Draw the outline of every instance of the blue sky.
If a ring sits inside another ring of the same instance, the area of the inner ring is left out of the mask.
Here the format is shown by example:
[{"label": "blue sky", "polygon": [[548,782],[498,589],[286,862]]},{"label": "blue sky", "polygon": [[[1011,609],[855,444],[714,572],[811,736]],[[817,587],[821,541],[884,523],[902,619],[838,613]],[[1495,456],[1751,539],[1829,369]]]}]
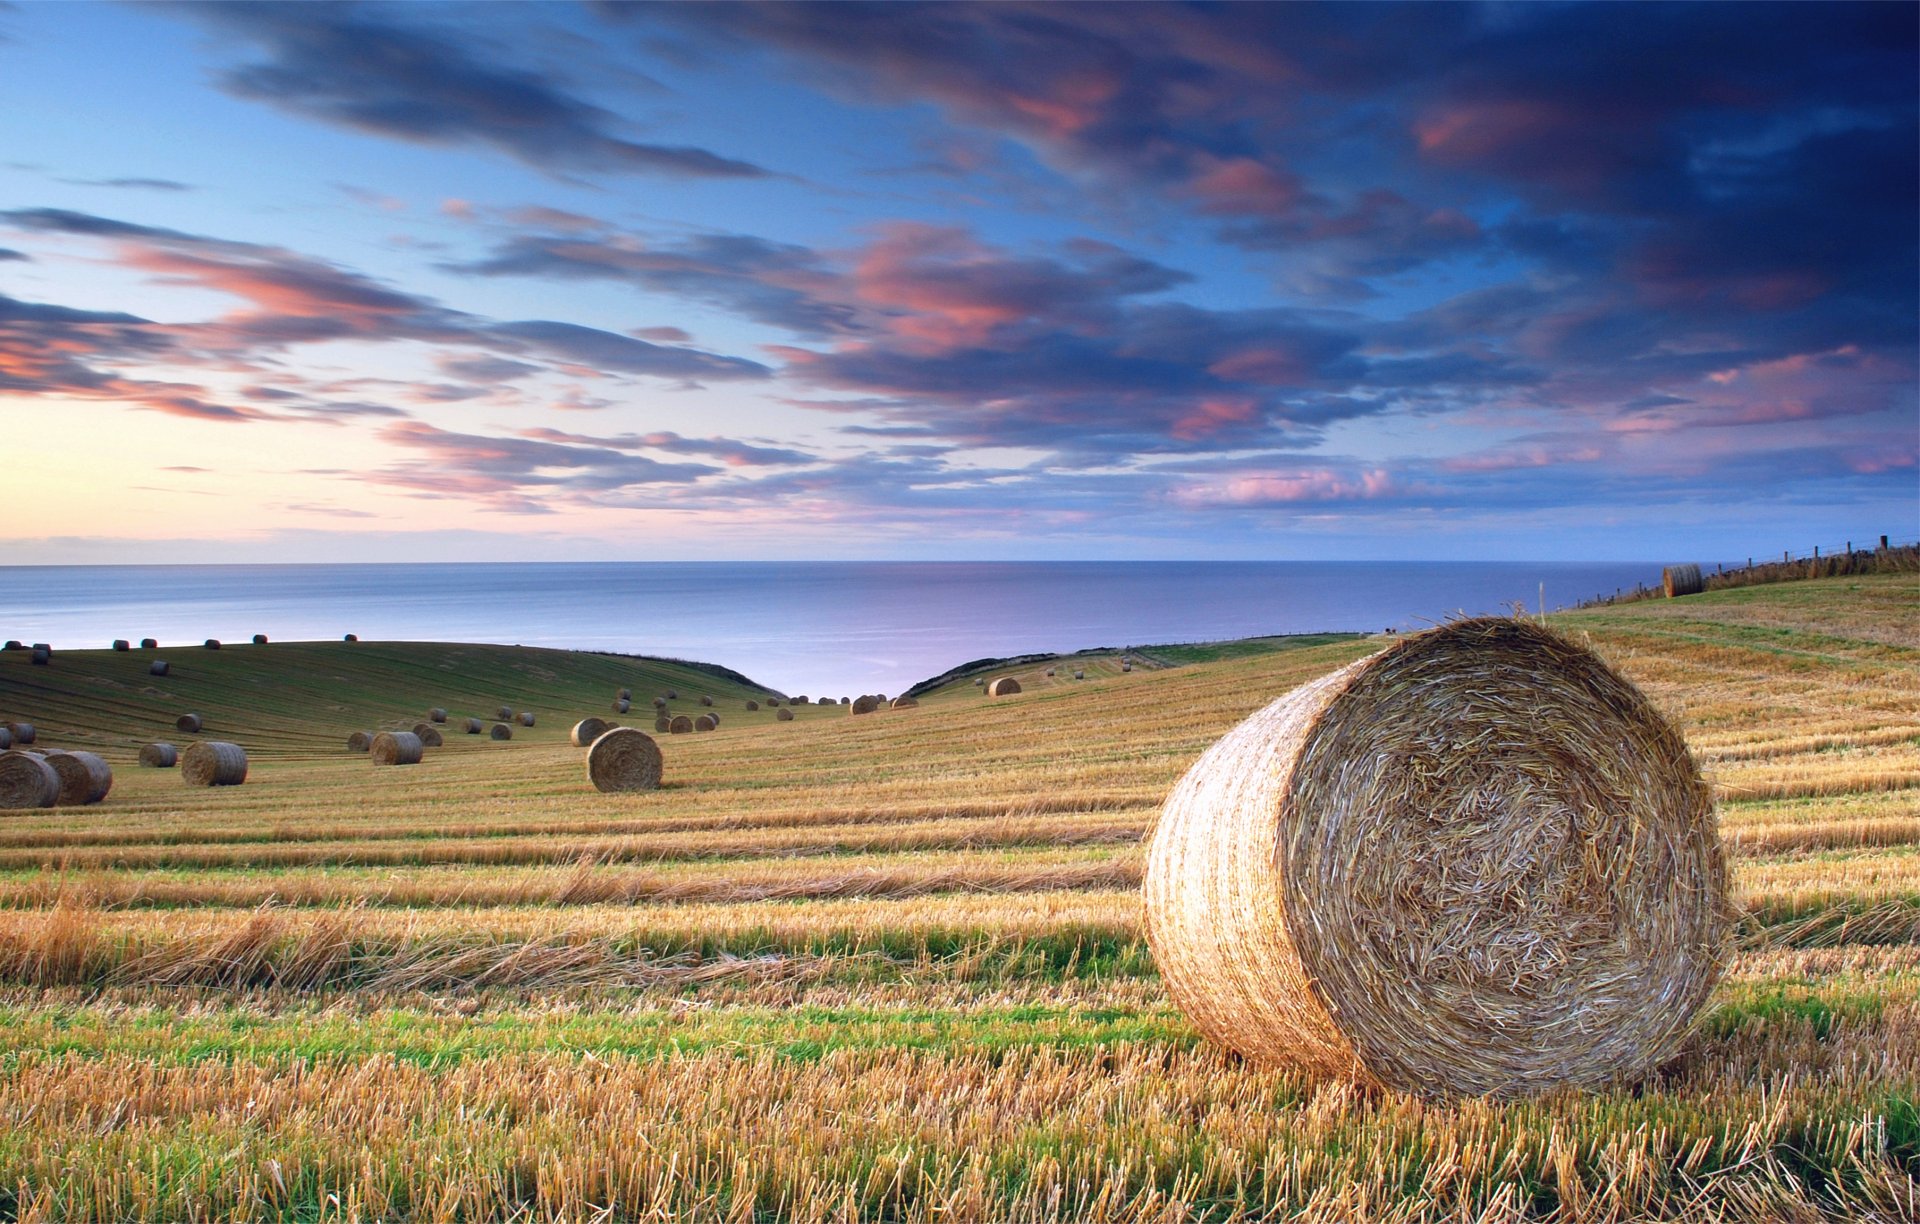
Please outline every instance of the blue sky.
[{"label": "blue sky", "polygon": [[1920,10],[1908,5],[782,5],[0,5],[0,404],[15,439],[0,561],[901,558],[1725,558],[1916,532],[1916,343]]}]

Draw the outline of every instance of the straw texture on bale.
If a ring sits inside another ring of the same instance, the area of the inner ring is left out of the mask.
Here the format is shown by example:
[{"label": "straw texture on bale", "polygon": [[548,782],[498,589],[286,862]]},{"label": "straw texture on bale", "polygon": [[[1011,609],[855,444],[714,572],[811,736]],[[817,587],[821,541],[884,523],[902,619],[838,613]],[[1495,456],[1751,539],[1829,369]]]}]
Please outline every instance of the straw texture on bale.
[{"label": "straw texture on bale", "polygon": [[440,747],[444,745],[444,739],[437,728],[430,723],[418,723],[413,726],[412,733],[418,737],[424,747],[430,748]]},{"label": "straw texture on bale", "polygon": [[654,726],[657,733],[670,733],[672,729],[672,719],[664,715],[655,718]]},{"label": "straw texture on bale", "polygon": [[208,787],[243,784],[247,777],[248,763],[245,751],[237,744],[218,741],[201,741],[189,746],[180,757],[181,776],[188,785]]},{"label": "straw texture on bale", "polygon": [[497,741],[511,740],[513,733],[512,728],[508,723],[500,722],[493,725],[490,731],[490,738]]},{"label": "straw texture on bale", "polygon": [[536,717],[534,712],[530,711],[522,711],[518,717],[518,721],[522,726],[530,728],[536,726]]},{"label": "straw texture on bale", "polygon": [[652,737],[634,728],[617,728],[608,731],[593,741],[587,755],[587,773],[594,786],[602,792],[613,792],[657,789],[662,773],[662,753]]},{"label": "straw texture on bale", "polygon": [[158,646],[158,640],[150,637],[142,639],[140,644],[142,649],[156,649]]},{"label": "straw texture on bale", "polygon": [[678,734],[691,733],[694,729],[694,721],[686,715],[677,715],[670,720],[669,730],[670,734]]},{"label": "straw texture on bale", "polygon": [[165,660],[156,660],[150,663],[149,670],[149,675],[164,677],[170,675],[170,663]]},{"label": "straw texture on bale", "polygon": [[747,711],[755,711],[759,710],[760,706],[759,702],[752,700],[746,700],[744,706]]},{"label": "straw texture on bale", "polygon": [[252,638],[252,643],[256,645],[263,645],[268,644],[268,637],[263,634],[255,634]]},{"label": "straw texture on bale", "polygon": [[48,648],[36,646],[30,653],[30,663],[37,666],[45,666],[50,665],[51,653]]},{"label": "straw texture on bale", "polygon": [[856,715],[874,712],[880,708],[882,703],[878,697],[871,695],[863,695],[851,703],[851,713]]},{"label": "straw texture on bale", "polygon": [[890,704],[890,708],[897,709],[917,707],[919,703],[916,698],[905,696],[894,698]]},{"label": "straw texture on bale", "polygon": [[347,749],[351,752],[365,752],[369,751],[376,733],[363,730],[352,732],[347,738]]},{"label": "straw texture on bale", "polygon": [[131,643],[125,639],[115,639],[112,643],[112,650],[116,652],[128,652],[131,648]]},{"label": "straw texture on bale", "polygon": [[25,722],[10,722],[6,724],[15,747],[33,744],[38,736],[33,724]]},{"label": "straw texture on bale", "polygon": [[94,753],[82,751],[56,751],[47,753],[45,759],[59,777],[60,787],[57,804],[61,806],[82,806],[100,802],[110,791],[113,779],[111,768],[104,759]]},{"label": "straw texture on bale", "polygon": [[630,712],[630,700],[622,698],[616,700],[613,704],[614,713],[623,714]]},{"label": "straw texture on bale", "polygon": [[200,732],[204,724],[201,714],[191,712],[181,715],[175,721],[176,729],[184,733],[193,734]]},{"label": "straw texture on bale", "polygon": [[1529,622],[1482,617],[1434,629],[1298,688],[1256,713],[1212,746],[1173,788],[1150,840],[1144,888],[1147,937],[1170,994],[1204,1034],[1254,1060],[1430,1096],[1515,1095],[1640,1078],[1676,1052],[1718,977],[1728,944],[1727,868],[1708,790],[1678,733],[1635,688],[1588,650]]},{"label": "straw texture on bale", "polygon": [[988,695],[996,697],[1017,694],[1022,691],[1018,681],[1011,677],[1003,677],[993,681],[988,687]]},{"label": "straw texture on bale", "polygon": [[1667,567],[1663,570],[1662,583],[1665,595],[1669,598],[1700,593],[1703,589],[1703,580],[1700,568],[1697,564],[1690,563]]},{"label": "straw texture on bale", "polygon": [[481,734],[484,730],[484,723],[480,718],[469,717],[464,720],[464,729],[467,734],[474,735]]},{"label": "straw texture on bale", "polygon": [[172,768],[178,763],[178,752],[174,745],[168,742],[161,741],[147,744],[140,751],[138,759],[141,766],[157,768]]},{"label": "straw texture on bale", "polygon": [[57,802],[61,788],[60,777],[40,754],[21,751],[0,752],[0,809],[49,808]]},{"label": "straw texture on bale", "polygon": [[425,746],[419,736],[412,732],[382,732],[374,737],[370,749],[370,758],[375,765],[384,766],[408,765],[418,763],[423,759]]},{"label": "straw texture on bale", "polygon": [[694,719],[693,726],[696,731],[712,731],[718,729],[718,721],[713,714],[702,714]]},{"label": "straw texture on bale", "polygon": [[438,707],[429,708],[428,715],[429,721],[438,724],[445,724],[448,720],[448,713],[446,709]]},{"label": "straw texture on bale", "polygon": [[217,639],[210,638],[205,640],[203,644],[205,649],[212,650],[217,650],[221,649],[221,642]]},{"label": "straw texture on bale", "polygon": [[608,729],[607,723],[603,720],[591,716],[577,722],[570,730],[569,739],[573,746],[586,749]]},{"label": "straw texture on bale", "polygon": [[782,722],[793,721],[794,715],[791,709],[783,707],[778,709],[775,715],[776,720]]}]

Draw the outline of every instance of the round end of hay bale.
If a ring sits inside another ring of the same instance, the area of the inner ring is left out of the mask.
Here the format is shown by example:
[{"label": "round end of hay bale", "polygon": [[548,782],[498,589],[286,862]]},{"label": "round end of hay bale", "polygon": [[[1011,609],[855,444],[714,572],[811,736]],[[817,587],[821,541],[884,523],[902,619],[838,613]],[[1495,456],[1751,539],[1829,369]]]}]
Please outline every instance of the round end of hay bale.
[{"label": "round end of hay bale", "polygon": [[444,708],[434,707],[428,711],[428,720],[437,724],[445,724],[448,720],[448,713]]},{"label": "round end of hay bale", "polygon": [[60,788],[56,803],[60,806],[80,806],[94,804],[105,798],[112,786],[112,771],[106,761],[95,753],[82,751],[57,751],[47,753],[45,759],[59,778]]},{"label": "round end of hay bale", "polygon": [[347,738],[346,745],[348,751],[357,753],[370,751],[376,733],[362,730],[351,733]]},{"label": "round end of hay bale", "polygon": [[694,732],[694,721],[686,715],[677,715],[669,721],[669,734],[684,734]]},{"label": "round end of hay bale", "polygon": [[425,745],[416,733],[404,732],[382,732],[374,737],[369,751],[372,763],[381,766],[409,765],[419,763],[423,758]]},{"label": "round end of hay bale", "polygon": [[777,721],[784,722],[794,721],[794,715],[791,709],[783,707],[776,711],[775,717]]},{"label": "round end of hay bale", "polygon": [[188,785],[205,787],[243,784],[247,776],[248,762],[244,750],[237,744],[218,741],[200,741],[188,747],[180,758],[181,776]]},{"label": "round end of hay bale", "polygon": [[513,710],[509,707],[503,706],[496,709],[496,720],[502,722],[508,722],[512,720],[513,716]]},{"label": "round end of hay bale", "polygon": [[18,747],[33,744],[38,736],[34,724],[23,722],[11,722],[6,725],[11,737],[14,746]]},{"label": "round end of hay bale", "polygon": [[153,742],[142,747],[138,758],[140,766],[156,768],[172,768],[178,763],[178,752],[173,744],[166,742]]},{"label": "round end of hay bale", "polygon": [[850,712],[857,715],[866,714],[879,710],[882,701],[877,697],[872,695],[863,695],[851,703]]},{"label": "round end of hay bale", "polygon": [[497,741],[511,740],[513,733],[512,727],[503,721],[492,725],[490,732],[490,738]]},{"label": "round end of hay bale", "polygon": [[176,729],[187,734],[197,734],[203,729],[203,717],[197,713],[186,713],[176,718]]},{"label": "round end of hay bale", "polygon": [[530,728],[536,726],[536,716],[534,712],[530,711],[522,711],[518,717],[518,721],[522,726]]},{"label": "round end of hay bale", "polygon": [[693,730],[703,732],[716,730],[719,724],[717,719],[711,714],[703,714],[693,719]]},{"label": "round end of hay bale", "polygon": [[754,700],[746,700],[743,707],[748,711],[756,711],[760,709],[760,703]]},{"label": "round end of hay bale", "polygon": [[626,699],[618,699],[613,704],[614,713],[623,714],[630,712],[630,701]]},{"label": "round end of hay bale", "polygon": [[607,731],[592,742],[587,755],[587,773],[594,786],[602,792],[613,792],[657,789],[662,773],[662,755],[658,746],[651,737],[636,729],[618,728]]},{"label": "round end of hay bale", "polygon": [[252,636],[252,644],[257,645],[263,645],[268,644],[268,637],[263,634],[256,634]]},{"label": "round end of hay bale", "polygon": [[418,737],[424,747],[430,748],[440,747],[444,745],[444,740],[438,729],[430,723],[418,723],[413,726],[412,733]]},{"label": "round end of hay bale", "polygon": [[483,733],[485,727],[482,719],[469,717],[464,720],[464,730],[467,734],[476,735]]},{"label": "round end of hay bale", "polygon": [[905,696],[894,698],[889,707],[895,709],[912,708],[917,707],[919,703],[916,698]]},{"label": "round end of hay bale", "polygon": [[993,681],[987,688],[988,695],[995,697],[1014,695],[1020,693],[1022,689],[1017,680],[1011,677],[1003,677]]},{"label": "round end of hay bale", "polygon": [[608,728],[606,722],[595,717],[588,717],[574,724],[569,733],[569,741],[574,747],[585,748],[590,747],[595,740],[605,733]]},{"label": "round end of hay bale", "polygon": [[61,788],[60,777],[42,755],[21,751],[0,752],[0,809],[19,809],[52,807],[58,800]]},{"label": "round end of hay bale", "polygon": [[1151,840],[1144,888],[1148,938],[1171,995],[1206,1035],[1257,1062],[1356,1077],[1422,1095],[1521,1095],[1566,1086],[1594,1086],[1643,1077],[1678,1049],[1719,975],[1728,937],[1727,869],[1708,790],[1678,733],[1635,688],[1588,650],[1530,622],[1483,617],[1431,630],[1292,691],[1217,741],[1172,790]]},{"label": "round end of hay bale", "polygon": [[664,716],[656,718],[654,724],[656,733],[671,733],[671,727],[672,719]]}]

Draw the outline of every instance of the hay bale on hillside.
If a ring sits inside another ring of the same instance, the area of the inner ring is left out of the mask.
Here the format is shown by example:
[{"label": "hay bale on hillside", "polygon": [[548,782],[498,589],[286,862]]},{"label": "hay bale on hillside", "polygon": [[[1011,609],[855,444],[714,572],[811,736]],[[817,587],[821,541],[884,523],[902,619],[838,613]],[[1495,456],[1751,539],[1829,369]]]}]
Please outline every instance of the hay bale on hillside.
[{"label": "hay bale on hillside", "polygon": [[759,702],[752,700],[746,700],[743,707],[750,712],[759,710],[760,706]]},{"label": "hay bale on hillside", "polygon": [[444,739],[439,730],[430,723],[416,723],[412,729],[412,733],[418,737],[425,748],[435,748],[444,746]]},{"label": "hay bale on hillside", "polygon": [[613,704],[614,713],[625,714],[630,712],[630,701],[626,699],[617,699]]},{"label": "hay bale on hillside", "polygon": [[670,734],[680,734],[691,733],[694,729],[694,724],[692,719],[685,715],[677,715],[670,720],[669,729]]},{"label": "hay bale on hillside", "polygon": [[37,666],[50,666],[51,653],[50,648],[43,646],[35,646],[30,653],[30,664]]},{"label": "hay bale on hillside", "polygon": [[703,732],[716,730],[718,726],[718,720],[711,714],[702,714],[694,719],[693,724],[694,730]]},{"label": "hay bale on hillside", "polygon": [[711,696],[707,695],[702,695],[699,699],[699,704],[705,707],[710,707],[714,704]]},{"label": "hay bale on hillside", "polygon": [[17,639],[8,639],[4,645],[0,645],[0,651],[18,651],[24,649],[23,643]]},{"label": "hay bale on hillside", "polygon": [[672,719],[664,715],[655,718],[654,725],[656,733],[670,733],[671,729]]},{"label": "hay bale on hillside", "polygon": [[867,714],[878,710],[882,704],[879,697],[872,695],[862,695],[851,703],[850,712],[855,715]]},{"label": "hay bale on hillside", "polygon": [[777,721],[785,722],[794,720],[794,714],[790,708],[782,707],[776,711],[775,717]]},{"label": "hay bale on hillside", "polygon": [[504,722],[497,722],[490,728],[490,738],[497,741],[506,741],[512,739],[513,731],[512,726]]},{"label": "hay bale on hillside", "polygon": [[131,650],[131,643],[126,639],[114,639],[111,645],[111,649],[115,652],[127,652]]},{"label": "hay bale on hillside", "polygon": [[765,699],[765,704],[770,708],[777,708],[782,704],[779,698],[770,696]]},{"label": "hay bale on hillside", "polygon": [[797,706],[801,706],[809,704],[809,698],[803,694],[790,698],[790,704]]},{"label": "hay bale on hillside", "polygon": [[165,660],[155,660],[149,664],[149,675],[164,677],[170,675],[170,663]]},{"label": "hay bale on hillside", "polygon": [[1022,689],[1017,680],[1011,677],[1002,677],[995,680],[988,686],[987,695],[991,697],[1009,696],[1020,693]]},{"label": "hay bale on hillside", "polygon": [[662,710],[666,708],[667,704],[667,700],[663,697],[656,697],[652,699],[652,706],[657,710]]},{"label": "hay bale on hillside", "polygon": [[0,809],[50,808],[57,802],[61,788],[59,776],[40,754],[21,751],[0,752]]},{"label": "hay bale on hillside", "polygon": [[496,716],[496,720],[502,722],[508,722],[512,720],[513,716],[513,710],[509,707],[505,706],[497,707]]},{"label": "hay bale on hillside", "polygon": [[218,650],[222,648],[221,643],[218,639],[209,638],[204,641],[203,645],[205,649],[212,650]]},{"label": "hay bale on hillside", "polygon": [[1133,666],[1131,662],[1123,662],[1120,669],[1124,672],[1130,672]]},{"label": "hay bale on hillside", "polygon": [[254,634],[252,637],[252,644],[257,645],[263,645],[268,644],[268,639],[267,635],[261,634]]},{"label": "hay bale on hillside", "polygon": [[351,643],[355,643],[359,640],[356,634],[348,633],[343,635],[343,642]]},{"label": "hay bale on hillside", "polygon": [[1076,681],[1085,680],[1085,672],[1081,669],[1076,669],[1073,674],[1073,677]]},{"label": "hay bale on hillside", "polygon": [[632,699],[632,694],[630,689],[626,688],[620,688],[617,692],[616,696],[618,700],[629,701]]},{"label": "hay bale on hillside", "polygon": [[607,723],[595,717],[587,717],[574,724],[569,733],[569,741],[574,747],[585,748],[590,747],[592,743],[608,729]]},{"label": "hay bale on hillside", "polygon": [[829,697],[819,697],[816,704],[820,706],[832,706],[838,704],[835,700]]},{"label": "hay bale on hillside", "polygon": [[1702,574],[1698,564],[1687,563],[1663,568],[1662,585],[1666,597],[1670,598],[1699,593],[1704,589]]},{"label": "hay bale on hillside", "polygon": [[0,726],[0,750],[4,750],[12,747],[12,733],[4,726]]},{"label": "hay bale on hillside", "polygon": [[248,772],[248,761],[244,750],[237,744],[218,741],[201,741],[190,745],[180,757],[181,776],[188,785],[203,787],[237,785],[244,783]]},{"label": "hay bale on hillside", "polygon": [[446,709],[439,707],[434,707],[429,709],[428,714],[428,720],[433,723],[440,724],[445,724],[448,720],[448,713]]},{"label": "hay bale on hillside", "polygon": [[185,734],[197,734],[203,729],[204,721],[201,714],[190,712],[177,717],[175,721],[176,729]]},{"label": "hay bale on hillside", "polygon": [[96,754],[84,751],[49,751],[44,757],[59,778],[60,788],[56,802],[58,806],[83,806],[100,802],[111,791],[112,771],[106,761]]},{"label": "hay bale on hillside", "polygon": [[168,742],[158,741],[143,746],[139,753],[138,759],[140,766],[156,768],[172,768],[177,764],[179,755],[174,745]]},{"label": "hay bale on hillside", "polygon": [[986,681],[985,677],[975,677],[972,684],[976,687],[983,687],[986,685]]},{"label": "hay bale on hillside", "polygon": [[141,648],[149,650],[158,648],[158,643],[156,639],[150,637],[141,639]]},{"label": "hay bale on hillside", "polygon": [[33,744],[37,737],[36,727],[32,724],[27,722],[8,722],[6,726],[15,747],[20,747]]},{"label": "hay bale on hillside", "polygon": [[1517,1095],[1640,1077],[1674,1054],[1715,983],[1728,945],[1727,866],[1706,787],[1680,735],[1637,690],[1590,651],[1531,622],[1482,617],[1430,630],[1294,690],[1246,720],[1205,752],[1169,795],[1149,846],[1144,893],[1147,935],[1170,994],[1204,1034],[1259,1063],[1356,1078],[1423,1095]]},{"label": "hay bale on hillside", "polygon": [[403,731],[399,732],[382,732],[375,736],[370,747],[369,757],[376,766],[392,766],[417,764],[423,759],[425,746],[420,736],[412,732]]},{"label": "hay bale on hillside", "polygon": [[669,701],[678,700],[679,695],[676,689],[670,689],[666,691],[665,696]]},{"label": "hay bale on hillside", "polygon": [[1047,668],[1044,675],[1049,678],[1055,677],[1056,673],[1056,668]]},{"label": "hay bale on hillside", "polygon": [[662,754],[657,744],[651,737],[635,728],[611,729],[593,741],[587,755],[587,773],[594,786],[602,792],[614,792],[657,789],[662,775]]},{"label": "hay bale on hillside", "polygon": [[464,718],[464,732],[471,735],[481,734],[485,729],[483,720],[473,717]]},{"label": "hay bale on hillside", "polygon": [[359,730],[348,734],[346,745],[349,752],[360,753],[369,751],[377,732]]},{"label": "hay bale on hillside", "polygon": [[912,708],[917,707],[919,703],[916,698],[908,696],[901,696],[892,700],[890,704],[890,708],[895,709]]},{"label": "hay bale on hillside", "polygon": [[536,716],[534,712],[530,711],[522,711],[517,718],[521,726],[530,728],[536,726]]}]

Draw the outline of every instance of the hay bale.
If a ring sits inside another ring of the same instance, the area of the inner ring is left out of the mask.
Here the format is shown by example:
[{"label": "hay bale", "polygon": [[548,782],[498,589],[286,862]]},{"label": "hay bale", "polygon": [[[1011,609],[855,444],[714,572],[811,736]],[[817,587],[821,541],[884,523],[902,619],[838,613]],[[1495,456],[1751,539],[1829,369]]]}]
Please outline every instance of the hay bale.
[{"label": "hay bale", "polygon": [[0,750],[4,750],[12,747],[12,733],[5,727],[0,725]]},{"label": "hay bale", "polygon": [[1699,593],[1705,588],[1700,568],[1697,564],[1690,563],[1663,568],[1662,585],[1666,597],[1670,598]]},{"label": "hay bale", "polygon": [[699,704],[705,707],[710,707],[714,705],[712,697],[707,695],[702,695],[699,699]]},{"label": "hay bale", "polygon": [[1022,689],[1017,680],[1011,677],[1003,677],[995,680],[988,686],[987,695],[991,697],[1007,696],[1020,693]]},{"label": "hay bale", "polygon": [[569,741],[574,747],[585,748],[589,746],[609,729],[606,722],[595,717],[587,717],[574,724],[569,733]]},{"label": "hay bale", "polygon": [[1131,662],[1123,662],[1120,669],[1124,672],[1129,672],[1132,670],[1132,666]]},{"label": "hay bale", "polygon": [[218,650],[222,648],[219,639],[208,638],[204,641],[203,645],[205,649],[212,650]]},{"label": "hay bale", "polygon": [[9,639],[0,647],[0,651],[18,651],[24,649],[23,643],[17,639]]},{"label": "hay bale", "polygon": [[176,766],[178,759],[178,752],[174,745],[168,742],[161,741],[147,744],[140,750],[138,761],[141,766],[157,768],[170,768]]},{"label": "hay bale", "polygon": [[829,697],[819,697],[816,704],[820,706],[832,706],[838,704],[835,700]]},{"label": "hay bale", "polygon": [[201,741],[190,745],[180,757],[181,776],[188,785],[206,787],[244,784],[248,770],[248,761],[244,750],[237,744],[218,741]]},{"label": "hay bale", "polygon": [[1055,677],[1056,673],[1056,669],[1052,668],[1047,668],[1044,675],[1049,678]]},{"label": "hay bale", "polygon": [[973,681],[974,686],[979,687],[984,687],[986,683],[985,677],[975,677]]},{"label": "hay bale", "polygon": [[482,734],[484,727],[482,719],[472,717],[464,718],[464,729],[467,734],[474,735]]},{"label": "hay bale", "polygon": [[164,677],[170,675],[170,663],[165,660],[155,660],[149,664],[149,675]]},{"label": "hay bale", "polygon": [[680,734],[691,733],[694,729],[694,724],[692,719],[685,715],[673,716],[669,723],[669,733],[674,734]]},{"label": "hay bale", "polygon": [[81,751],[51,751],[44,758],[58,776],[60,784],[57,806],[82,806],[100,802],[108,793],[112,784],[112,771],[106,761],[95,753]]},{"label": "hay bale", "polygon": [[268,637],[263,634],[256,634],[252,636],[252,644],[257,645],[263,645],[268,644]]},{"label": "hay bale", "polygon": [[912,708],[917,707],[919,703],[916,698],[908,696],[901,696],[892,700],[889,707],[895,709]]},{"label": "hay bale", "polygon": [[428,718],[430,722],[438,724],[445,724],[448,720],[448,713],[446,709],[438,707],[429,708],[428,714]]},{"label": "hay bale", "polygon": [[382,732],[375,736],[369,750],[370,759],[377,766],[392,766],[417,764],[423,759],[425,746],[420,736],[412,732],[403,731],[399,732]]},{"label": "hay bale", "polygon": [[794,714],[790,708],[782,707],[776,711],[775,717],[777,721],[785,722],[794,720]]},{"label": "hay bale", "polygon": [[622,688],[617,691],[616,696],[618,700],[630,701],[632,697],[631,689]]},{"label": "hay bale", "polygon": [[626,699],[618,699],[613,704],[614,712],[618,714],[625,714],[630,712],[630,701]]},{"label": "hay bale", "polygon": [[126,639],[114,639],[110,648],[115,652],[128,652],[131,648],[130,642]]},{"label": "hay bale", "polygon": [[510,724],[503,722],[497,722],[491,727],[490,738],[497,741],[505,741],[512,739],[513,731]]},{"label": "hay bale", "polygon": [[718,721],[713,714],[702,714],[695,718],[693,724],[694,730],[703,732],[717,730]]},{"label": "hay bale", "polygon": [[642,731],[629,728],[618,728],[607,731],[592,742],[587,755],[587,773],[594,786],[602,792],[615,792],[657,789],[662,775],[662,754],[656,742]]},{"label": "hay bale", "polygon": [[765,704],[770,708],[778,708],[781,704],[781,699],[774,697],[769,697],[765,699]]},{"label": "hay bale", "polygon": [[1084,670],[1076,669],[1073,674],[1073,678],[1077,681],[1086,679]]},{"label": "hay bale", "polygon": [[416,723],[412,728],[412,733],[419,738],[423,746],[427,748],[435,748],[444,746],[444,739],[439,730],[430,723]]},{"label": "hay bale", "polygon": [[536,726],[536,717],[534,712],[530,711],[522,711],[518,717],[518,721],[522,726],[530,728]]},{"label": "hay bale", "polygon": [[655,719],[654,725],[656,733],[670,733],[671,729],[672,719],[664,715]]},{"label": "hay bale", "polygon": [[40,754],[21,751],[0,752],[0,809],[51,808],[58,800],[61,788],[60,777]]},{"label": "hay bale", "polygon": [[343,635],[343,641],[349,643],[355,643],[359,640],[356,634],[348,633]]},{"label": "hay bale", "polygon": [[670,701],[680,699],[677,690],[669,689],[665,694],[666,699]]},{"label": "hay bale", "polygon": [[872,695],[862,695],[851,703],[850,712],[855,715],[861,715],[870,713],[879,709],[882,703],[879,697]]},{"label": "hay bale", "polygon": [[352,733],[346,738],[347,751],[357,753],[369,751],[377,732],[360,730]]},{"label": "hay bale", "polygon": [[49,666],[51,657],[51,652],[49,648],[42,646],[35,646],[30,654],[30,661],[33,666]]},{"label": "hay bale", "polygon": [[790,704],[797,706],[803,706],[809,704],[809,698],[803,694],[790,699]]},{"label": "hay bale", "polygon": [[1674,1053],[1718,977],[1729,935],[1726,862],[1706,787],[1680,735],[1641,694],[1590,651],[1531,622],[1481,617],[1423,633],[1296,689],[1250,717],[1205,752],[1169,795],[1149,846],[1144,892],[1147,937],[1170,994],[1204,1034],[1259,1063],[1357,1079],[1423,1095],[1516,1095],[1641,1077]]},{"label": "hay bale", "polygon": [[744,706],[747,711],[756,711],[760,709],[760,703],[754,700],[746,700]]},{"label": "hay bale", "polygon": [[33,744],[38,736],[33,724],[25,722],[8,722],[6,726],[15,747],[20,747]]},{"label": "hay bale", "polygon": [[204,723],[202,716],[197,713],[189,712],[178,717],[175,721],[176,729],[185,734],[198,734],[203,728]]},{"label": "hay bale", "polygon": [[158,643],[156,639],[150,637],[142,639],[140,644],[142,649],[158,649]]},{"label": "hay bale", "polygon": [[502,722],[510,722],[513,718],[514,714],[511,708],[506,706],[497,707],[496,716],[496,720]]},{"label": "hay bale", "polygon": [[661,710],[666,708],[667,702],[664,697],[655,697],[652,701],[653,707],[657,710]]}]

